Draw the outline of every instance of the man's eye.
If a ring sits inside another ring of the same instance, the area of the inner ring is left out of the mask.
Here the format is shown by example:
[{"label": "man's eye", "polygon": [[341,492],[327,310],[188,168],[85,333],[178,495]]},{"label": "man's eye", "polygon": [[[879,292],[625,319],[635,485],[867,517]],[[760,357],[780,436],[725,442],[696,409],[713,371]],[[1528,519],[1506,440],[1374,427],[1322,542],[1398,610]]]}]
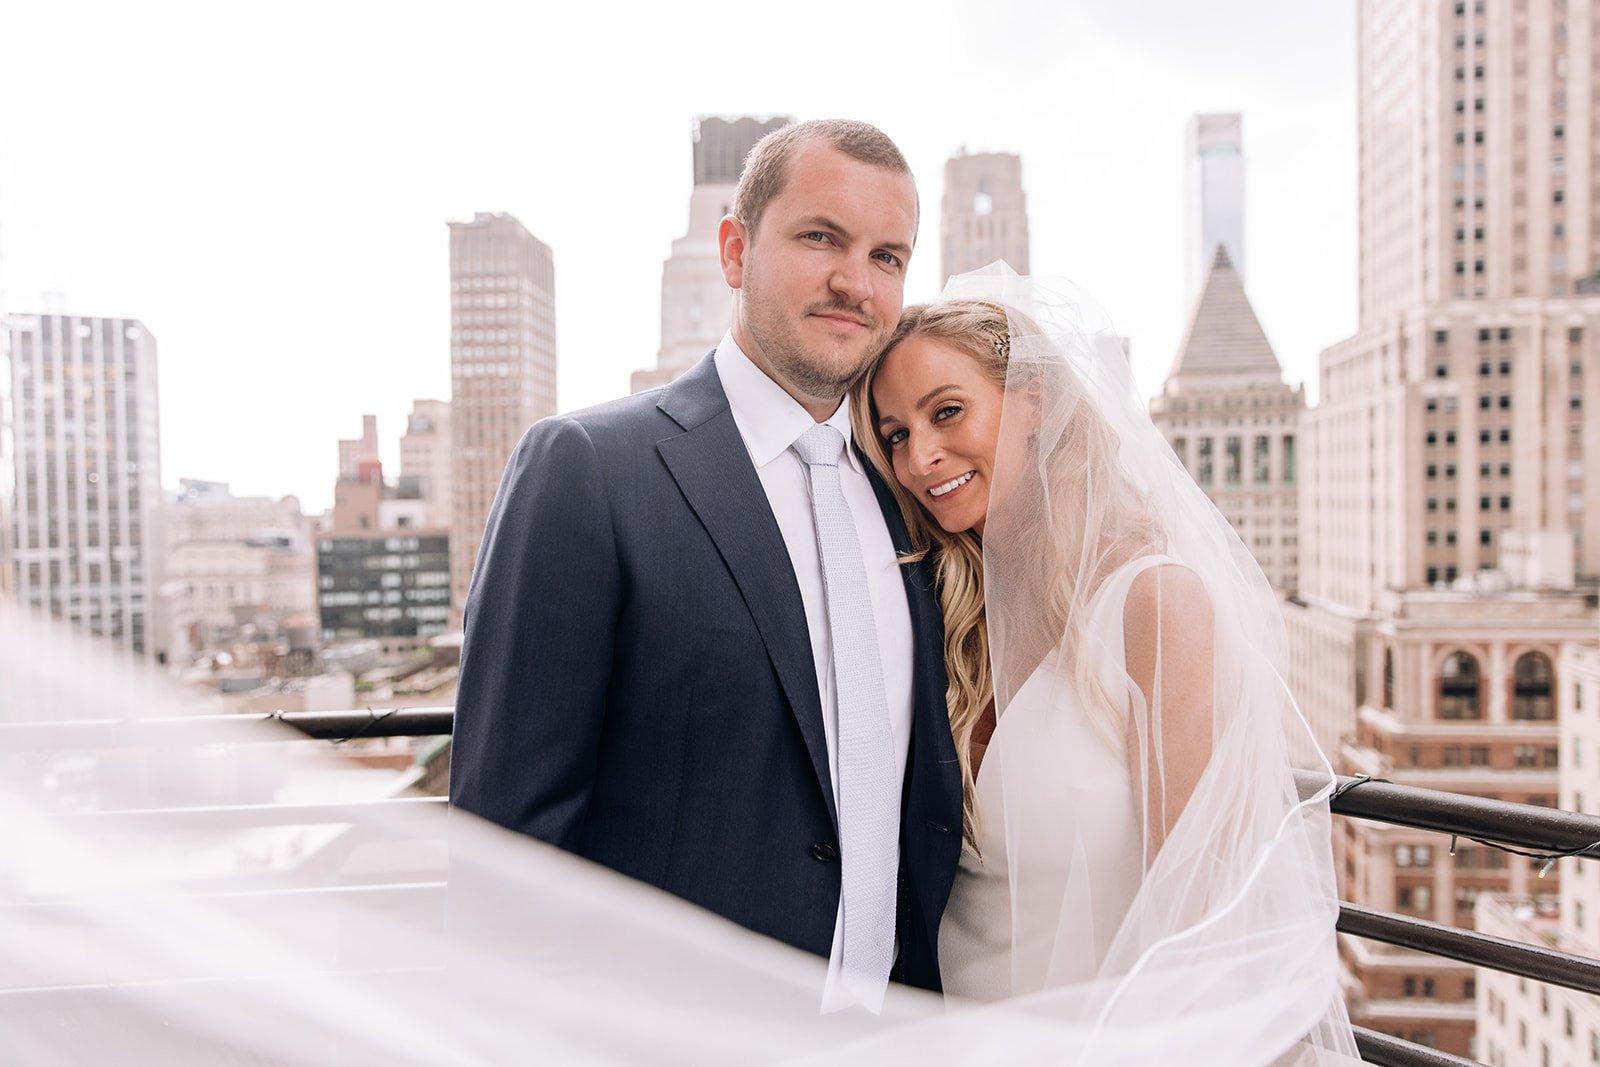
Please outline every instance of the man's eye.
[{"label": "man's eye", "polygon": [[886,252],[879,252],[874,254],[878,260],[886,265],[899,269],[903,266],[900,258],[892,253]]},{"label": "man's eye", "polygon": [[904,441],[907,437],[907,431],[900,429],[891,432],[885,436],[884,441],[890,448],[894,448]]},{"label": "man's eye", "polygon": [[817,243],[824,242],[830,240],[829,236],[824,233],[814,231],[803,235],[803,239]]}]

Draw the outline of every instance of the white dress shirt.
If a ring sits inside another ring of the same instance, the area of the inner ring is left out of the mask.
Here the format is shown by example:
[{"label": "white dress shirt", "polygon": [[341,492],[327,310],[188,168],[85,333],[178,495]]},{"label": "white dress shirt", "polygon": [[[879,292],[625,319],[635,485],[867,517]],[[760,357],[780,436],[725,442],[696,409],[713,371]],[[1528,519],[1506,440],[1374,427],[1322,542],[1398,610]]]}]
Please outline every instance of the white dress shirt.
[{"label": "white dress shirt", "polygon": [[[838,709],[835,691],[832,646],[807,468],[790,447],[816,420],[743,353],[729,330],[715,353],[715,366],[734,419],[755,468],[786,545],[805,610],[821,705],[834,799],[838,802]],[[901,569],[874,492],[861,461],[852,448],[848,396],[825,422],[844,436],[846,461],[839,465],[841,487],[859,535],[877,634],[895,755],[896,783],[904,780],[912,717],[913,634]],[[839,976],[842,948],[842,909],[835,929],[825,1007],[842,1006]]]}]

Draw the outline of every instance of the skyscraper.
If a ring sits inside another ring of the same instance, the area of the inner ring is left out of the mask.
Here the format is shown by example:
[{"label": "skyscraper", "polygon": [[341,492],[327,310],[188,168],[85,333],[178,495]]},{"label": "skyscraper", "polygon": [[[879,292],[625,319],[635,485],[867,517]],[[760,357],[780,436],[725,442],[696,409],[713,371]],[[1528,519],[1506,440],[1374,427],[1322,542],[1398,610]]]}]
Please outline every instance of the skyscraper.
[{"label": "skyscraper", "polygon": [[527,426],[556,412],[556,348],[553,257],[549,247],[531,235],[518,219],[503,213],[478,213],[470,222],[449,222],[451,279],[452,445],[450,559],[452,617],[458,626],[487,516],[506,462]]},{"label": "skyscraper", "polygon": [[694,187],[691,195],[688,227],[684,235],[673,242],[671,255],[663,264],[661,291],[661,341],[655,368],[634,372],[630,390],[638,392],[669,383],[718,344],[730,323],[731,295],[721,271],[717,230],[722,217],[729,213],[746,155],[761,137],[793,121],[787,116],[768,118],[740,117],[736,118],[704,117],[697,120],[693,138]]},{"label": "skyscraper", "polygon": [[[1291,683],[1342,771],[1543,805],[1557,802],[1560,746],[1554,706],[1565,652],[1598,644],[1593,595],[1600,578],[1600,499],[1586,474],[1600,468],[1600,434],[1586,429],[1583,413],[1600,403],[1600,296],[1582,292],[1600,253],[1595,187],[1596,29],[1591,6],[1556,0],[1360,0],[1358,34],[1360,320],[1357,334],[1321,354],[1319,405],[1307,414],[1302,435],[1301,596],[1286,608],[1293,647]],[[1525,859],[1473,846],[1447,853],[1433,835],[1346,819],[1338,842],[1346,896],[1358,903],[1471,926],[1480,894],[1557,892],[1559,871],[1538,882]],[[1472,967],[1346,938],[1343,953],[1353,982],[1352,1016],[1358,1023],[1469,1055],[1475,1018]]]},{"label": "skyscraper", "polygon": [[941,286],[949,277],[1002,259],[1020,275],[1030,273],[1029,232],[1026,199],[1022,186],[1021,157],[1010,153],[967,154],[964,149],[946,162],[941,212]]},{"label": "skyscraper", "polygon": [[1185,179],[1185,272],[1187,301],[1192,307],[1219,246],[1224,247],[1242,283],[1247,281],[1244,236],[1244,163],[1242,151],[1241,116],[1237,113],[1193,115],[1188,122]]},{"label": "skyscraper", "polygon": [[426,526],[449,529],[451,506],[451,435],[450,404],[444,401],[417,399],[413,403],[406,430],[400,441],[400,475],[402,482],[412,481],[426,505]]},{"label": "skyscraper", "polygon": [[161,574],[161,492],[156,340],[138,320],[57,314],[12,314],[5,321],[11,348],[9,429],[11,473],[15,487],[10,532],[12,580],[19,600],[49,611],[138,653],[159,655],[162,633],[153,618]]},{"label": "skyscraper", "polygon": [[365,472],[376,470],[380,462],[380,458],[375,415],[363,415],[363,432],[359,438],[339,440],[339,480],[350,481],[363,479]]},{"label": "skyscraper", "polygon": [[1152,418],[1182,461],[1254,555],[1273,588],[1286,595],[1298,588],[1298,540],[1297,431],[1305,406],[1303,389],[1285,384],[1280,365],[1247,298],[1226,246],[1219,245],[1162,394],[1151,402]]}]

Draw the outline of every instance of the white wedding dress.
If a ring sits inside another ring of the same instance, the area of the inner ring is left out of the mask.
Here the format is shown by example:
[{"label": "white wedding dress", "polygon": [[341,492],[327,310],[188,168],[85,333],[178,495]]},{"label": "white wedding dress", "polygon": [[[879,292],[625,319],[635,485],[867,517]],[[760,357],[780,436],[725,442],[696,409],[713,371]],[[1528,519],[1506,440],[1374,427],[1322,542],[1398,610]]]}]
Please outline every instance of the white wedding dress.
[{"label": "white wedding dress", "polygon": [[[978,856],[964,850],[941,927],[939,951],[945,995],[986,1002],[1093,979],[1142,881],[1142,845],[1126,753],[1086,714],[1053,654],[1023,683],[991,737],[976,781],[980,813],[994,813],[981,823]],[[1109,577],[1090,604],[1090,627],[1097,631],[1114,619],[1116,643],[1098,665],[1107,689],[1126,687],[1120,645],[1120,607],[1134,578],[1149,567],[1174,562],[1166,557],[1146,555],[1125,565]],[[1031,849],[1023,870],[1012,872],[1007,837],[1017,840],[1019,817],[1036,823],[1025,839],[1045,844]],[[1070,919],[1089,935],[1076,954],[1054,953],[1065,910],[1076,912]]]}]

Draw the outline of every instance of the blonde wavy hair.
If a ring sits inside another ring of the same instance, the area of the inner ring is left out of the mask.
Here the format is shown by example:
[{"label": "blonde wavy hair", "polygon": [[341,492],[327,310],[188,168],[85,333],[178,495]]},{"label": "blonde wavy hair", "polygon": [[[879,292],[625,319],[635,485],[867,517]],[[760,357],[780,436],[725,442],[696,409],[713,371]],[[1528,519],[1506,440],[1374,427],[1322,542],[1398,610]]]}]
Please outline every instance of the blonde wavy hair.
[{"label": "blonde wavy hair", "polygon": [[[907,307],[885,347],[851,389],[852,435],[893,492],[907,525],[913,548],[903,563],[932,557],[945,627],[946,703],[963,782],[964,843],[975,851],[980,823],[971,750],[972,733],[996,695],[985,604],[983,540],[973,529],[947,533],[897,480],[888,447],[878,430],[872,387],[883,361],[896,347],[916,336],[941,341],[972,357],[986,377],[1002,390],[1030,390],[1072,400],[1049,455],[1043,458],[1039,506],[1052,536],[1021,540],[1023,558],[1006,560],[1006,572],[1038,598],[1027,603],[1033,616],[1007,654],[1023,676],[1060,645],[1070,652],[1076,688],[1088,706],[1102,710],[1107,726],[1120,719],[1126,700],[1105,690],[1080,639],[1085,606],[1105,577],[1128,560],[1151,551],[1161,542],[1157,521],[1146,499],[1120,475],[1118,437],[1091,402],[1082,402],[1087,388],[1061,357],[1012,363],[1012,330],[1036,340],[1040,331],[1024,316],[999,304],[978,300],[951,300]],[[1090,486],[1114,490],[1089,493]]]}]

